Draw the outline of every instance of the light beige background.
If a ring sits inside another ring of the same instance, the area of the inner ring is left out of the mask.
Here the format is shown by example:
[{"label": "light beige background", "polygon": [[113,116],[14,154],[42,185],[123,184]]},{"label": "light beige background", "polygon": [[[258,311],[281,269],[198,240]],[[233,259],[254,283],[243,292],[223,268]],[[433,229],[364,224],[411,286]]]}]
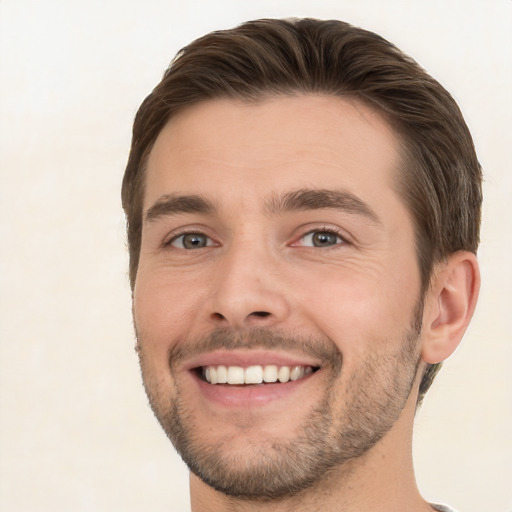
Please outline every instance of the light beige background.
[{"label": "light beige background", "polygon": [[471,128],[486,175],[486,201],[481,250],[483,285],[478,313],[461,347],[446,365],[417,418],[415,452],[419,485],[427,499],[448,502],[463,512],[512,511],[511,315],[512,183],[510,167],[512,64],[511,38],[512,2],[508,0],[462,1],[321,0],[287,1],[98,1],[0,0],[0,200],[1,270],[0,291],[1,421],[0,510],[11,511],[179,512],[188,510],[187,472],[153,418],[142,390],[133,344],[123,219],[118,192],[128,152],[132,119],[140,102],[155,84],[178,49],[198,35],[256,17],[293,16],[337,17],[380,33],[411,54],[455,95]]}]

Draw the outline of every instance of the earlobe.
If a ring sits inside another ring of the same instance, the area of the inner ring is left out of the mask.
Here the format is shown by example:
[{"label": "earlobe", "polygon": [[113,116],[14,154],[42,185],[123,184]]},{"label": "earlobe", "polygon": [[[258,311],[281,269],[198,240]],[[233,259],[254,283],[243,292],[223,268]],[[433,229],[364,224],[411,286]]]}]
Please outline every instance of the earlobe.
[{"label": "earlobe", "polygon": [[439,265],[434,274],[430,289],[426,296],[423,325],[422,359],[426,362],[432,364],[440,362],[449,357],[457,347],[472,317],[477,301],[480,284],[480,275],[476,256],[472,253],[464,251],[459,251],[449,256],[448,260]]}]

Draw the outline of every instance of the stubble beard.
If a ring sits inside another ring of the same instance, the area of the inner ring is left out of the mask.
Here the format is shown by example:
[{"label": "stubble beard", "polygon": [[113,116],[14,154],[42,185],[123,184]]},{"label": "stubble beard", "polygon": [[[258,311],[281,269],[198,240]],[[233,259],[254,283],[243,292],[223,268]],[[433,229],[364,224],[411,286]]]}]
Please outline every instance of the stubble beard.
[{"label": "stubble beard", "polygon": [[[350,461],[360,458],[379,442],[396,422],[410,394],[419,362],[419,343],[421,322],[418,310],[411,326],[404,334],[400,348],[393,353],[384,356],[371,353],[350,379],[346,380],[342,389],[336,387],[342,375],[342,355],[329,338],[305,339],[283,336],[277,332],[265,329],[259,329],[236,334],[229,331],[216,332],[204,339],[182,345],[169,356],[171,373],[176,362],[185,358],[191,352],[217,348],[288,347],[301,348],[325,361],[321,370],[330,374],[323,379],[330,383],[325,389],[322,399],[309,414],[306,422],[296,426],[294,437],[263,440],[252,447],[249,443],[242,453],[232,453],[230,446],[232,438],[227,435],[213,445],[201,441],[200,426],[194,417],[194,411],[185,403],[180,386],[176,379],[173,390],[161,390],[150,372],[144,356],[144,340],[139,337],[139,355],[144,383],[151,406],[162,427],[190,470],[204,482],[221,493],[240,499],[266,501],[293,496],[319,483],[335,469],[350,468]],[[375,340],[377,347],[384,340]]]}]

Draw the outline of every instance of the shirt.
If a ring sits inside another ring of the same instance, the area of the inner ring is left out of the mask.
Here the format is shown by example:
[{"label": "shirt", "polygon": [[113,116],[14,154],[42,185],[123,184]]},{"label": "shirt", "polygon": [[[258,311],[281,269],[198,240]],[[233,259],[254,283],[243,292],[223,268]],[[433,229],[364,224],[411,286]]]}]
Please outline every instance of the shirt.
[{"label": "shirt", "polygon": [[439,512],[456,512],[455,510],[451,508],[446,505],[435,504],[431,504],[432,507]]}]

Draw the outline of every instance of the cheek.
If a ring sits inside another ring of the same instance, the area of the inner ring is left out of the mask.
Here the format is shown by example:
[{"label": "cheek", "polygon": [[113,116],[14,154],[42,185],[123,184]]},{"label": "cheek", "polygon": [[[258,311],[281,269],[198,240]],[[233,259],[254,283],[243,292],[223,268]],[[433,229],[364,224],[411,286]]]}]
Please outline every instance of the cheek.
[{"label": "cheek", "polygon": [[405,330],[409,329],[417,303],[419,291],[419,281],[414,270],[409,272],[404,268],[400,271],[387,272],[381,267],[376,266],[372,269],[366,267],[364,271],[356,269],[334,269],[326,274],[316,275],[311,274],[305,279],[301,297],[303,314],[337,345],[347,362],[353,357],[359,357],[369,350],[369,343],[372,350],[387,351],[400,340]]},{"label": "cheek", "polygon": [[193,288],[187,284],[170,279],[165,273],[141,270],[137,277],[133,300],[134,314],[134,319],[141,343],[145,344],[144,348],[147,353],[166,353],[175,340],[183,336],[193,318],[195,307],[192,300],[194,294],[192,292]]},{"label": "cheek", "polygon": [[133,306],[135,323],[141,339],[145,345],[146,352],[157,353],[158,357],[166,356],[168,351],[174,344],[187,337],[204,335],[209,326],[206,306],[211,285],[212,273],[210,267],[202,268],[196,265],[192,268],[171,268],[164,262],[141,262],[137,276],[134,292]]}]

